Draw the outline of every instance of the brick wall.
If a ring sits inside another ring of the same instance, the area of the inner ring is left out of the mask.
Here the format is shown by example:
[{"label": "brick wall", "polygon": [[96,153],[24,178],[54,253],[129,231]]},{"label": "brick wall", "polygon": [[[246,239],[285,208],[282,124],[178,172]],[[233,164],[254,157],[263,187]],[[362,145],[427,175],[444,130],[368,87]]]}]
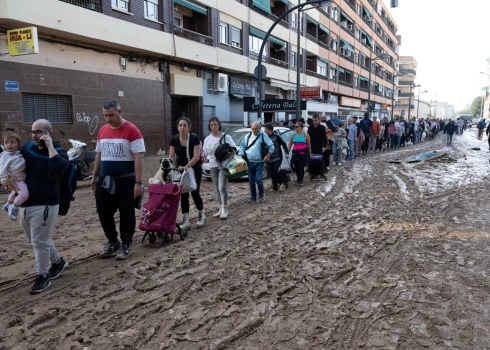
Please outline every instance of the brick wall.
[{"label": "brick wall", "polygon": [[[0,91],[0,125],[2,129],[7,125],[15,126],[20,129],[23,141],[29,140],[28,131],[32,127],[23,123],[22,92],[45,94],[70,95],[72,103],[72,120],[71,124],[54,125],[56,139],[62,139],[59,130],[65,129],[70,138],[79,139],[91,145],[90,141],[95,140],[100,127],[105,124],[102,112],[102,104],[110,98],[119,101],[125,118],[135,124],[144,135],[147,153],[154,154],[165,142],[165,127],[166,123],[165,104],[169,102],[169,97],[165,98],[164,93],[168,95],[169,87],[168,82],[89,72],[1,61],[0,68],[0,84],[4,85],[4,80],[18,81],[20,85],[20,92],[12,92]],[[77,113],[83,120],[83,116],[90,117],[90,122],[77,120]],[[124,91],[124,97],[118,97],[118,91]],[[68,148],[68,144],[64,142],[63,147]]]}]

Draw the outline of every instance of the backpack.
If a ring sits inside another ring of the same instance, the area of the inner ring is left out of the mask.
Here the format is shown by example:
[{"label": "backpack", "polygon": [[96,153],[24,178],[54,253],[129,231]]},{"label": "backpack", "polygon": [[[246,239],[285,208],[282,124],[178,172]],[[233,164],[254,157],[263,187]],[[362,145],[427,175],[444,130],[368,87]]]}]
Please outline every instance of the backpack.
[{"label": "backpack", "polygon": [[478,124],[477,128],[479,129],[483,129],[485,127],[484,122],[485,121],[480,121]]},{"label": "backpack", "polygon": [[225,139],[226,134],[223,134],[218,143],[220,143],[219,144],[214,153],[217,162],[222,162],[229,157],[229,155],[233,152],[233,148],[226,142],[226,137]]},{"label": "backpack", "polygon": [[[63,174],[62,178],[60,182],[58,182],[60,189],[60,197],[59,210],[58,215],[63,216],[67,214],[71,204],[70,202],[75,200],[74,193],[77,187],[77,183],[76,168],[74,164],[68,161],[68,166],[65,170]],[[43,156],[31,150],[35,143],[31,141],[27,144],[25,149],[33,156],[37,158],[45,159],[49,160],[49,156]],[[59,151],[64,149],[60,147],[54,148]]]},{"label": "backpack", "polygon": [[[261,133],[262,140],[261,147],[260,152],[261,150],[261,157],[264,158],[267,154],[269,151],[268,152],[268,147],[264,141],[263,133]],[[258,138],[258,136],[251,144],[247,146],[244,153],[244,157],[243,157],[247,162],[248,164],[248,159],[246,156],[246,151],[249,149],[257,142]],[[246,140],[247,145],[250,138],[250,134]]]}]

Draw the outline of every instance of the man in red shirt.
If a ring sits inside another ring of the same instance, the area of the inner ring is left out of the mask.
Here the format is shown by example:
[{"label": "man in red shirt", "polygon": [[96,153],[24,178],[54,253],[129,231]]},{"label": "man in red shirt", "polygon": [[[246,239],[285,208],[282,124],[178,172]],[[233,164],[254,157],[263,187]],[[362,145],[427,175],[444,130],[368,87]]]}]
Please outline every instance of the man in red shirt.
[{"label": "man in red shirt", "polygon": [[378,140],[381,127],[379,122],[376,116],[373,117],[373,122],[371,126],[371,133],[369,149],[370,150],[374,153],[378,144]]}]

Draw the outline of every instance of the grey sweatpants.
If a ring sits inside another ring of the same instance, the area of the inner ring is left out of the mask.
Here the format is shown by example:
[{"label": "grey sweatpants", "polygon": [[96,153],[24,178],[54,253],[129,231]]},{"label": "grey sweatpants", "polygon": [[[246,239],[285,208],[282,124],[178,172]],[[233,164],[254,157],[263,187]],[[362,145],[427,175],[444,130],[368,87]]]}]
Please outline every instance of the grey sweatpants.
[{"label": "grey sweatpants", "polygon": [[54,245],[50,240],[54,230],[57,220],[59,205],[53,206],[35,206],[24,208],[20,208],[20,226],[22,227],[33,247],[35,258],[37,273],[39,275],[47,275],[50,267],[50,263],[55,263],[59,261],[59,257],[56,249]]},{"label": "grey sweatpants", "polygon": [[214,168],[210,168],[211,177],[215,190],[216,198],[219,204],[227,206],[228,202],[227,179],[226,180],[224,169],[220,169],[216,167],[212,167]]}]

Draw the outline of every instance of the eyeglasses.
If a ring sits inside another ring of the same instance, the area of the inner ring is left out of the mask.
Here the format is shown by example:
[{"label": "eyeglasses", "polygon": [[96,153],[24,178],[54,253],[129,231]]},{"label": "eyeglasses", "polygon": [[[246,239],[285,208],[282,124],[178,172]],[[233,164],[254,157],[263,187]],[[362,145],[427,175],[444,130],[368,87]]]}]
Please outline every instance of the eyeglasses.
[{"label": "eyeglasses", "polygon": [[30,135],[34,135],[33,134],[37,136],[40,136],[46,133],[47,133],[47,131],[37,130],[32,130],[28,131],[29,136]]}]

